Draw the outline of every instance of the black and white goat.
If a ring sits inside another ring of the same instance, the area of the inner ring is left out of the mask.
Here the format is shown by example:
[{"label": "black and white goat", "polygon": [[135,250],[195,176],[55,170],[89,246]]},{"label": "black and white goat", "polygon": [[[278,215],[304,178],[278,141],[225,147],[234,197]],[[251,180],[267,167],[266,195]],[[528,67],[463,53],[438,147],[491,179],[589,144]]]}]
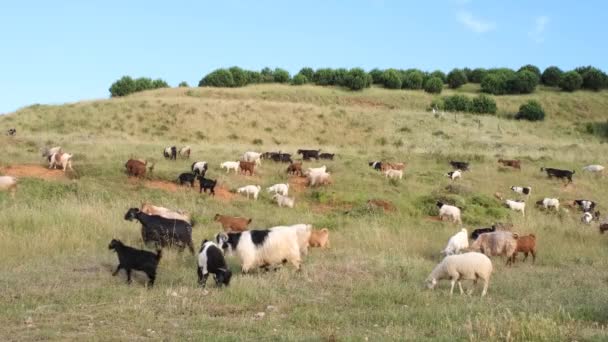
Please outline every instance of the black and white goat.
[{"label": "black and white goat", "polygon": [[119,240],[113,238],[108,247],[111,251],[112,249],[118,254],[119,264],[116,269],[112,274],[114,277],[122,268],[127,272],[127,283],[131,284],[131,271],[134,270],[142,271],[148,275],[148,284],[149,288],[153,287],[156,277],[156,271],[162,255],[162,250],[158,249],[156,254],[151,252],[137,249],[125,245]]},{"label": "black and white goat", "polygon": [[194,249],[192,239],[192,228],[191,224],[185,221],[176,219],[170,219],[160,216],[146,214],[137,208],[130,208],[125,215],[125,220],[131,221],[137,219],[142,225],[141,233],[144,243],[154,242],[162,247],[173,245],[178,246],[182,250],[187,246],[193,255]]},{"label": "black and white goat", "polygon": [[208,168],[208,163],[205,161],[200,161],[193,163],[191,167],[192,172],[197,175],[201,175],[204,177]]},{"label": "black and white goat", "polygon": [[511,189],[513,191],[520,194],[525,195],[527,196],[531,194],[531,187],[524,187],[516,186],[512,186]]},{"label": "black and white goat", "polygon": [[197,260],[197,272],[199,285],[204,288],[208,277],[209,273],[213,274],[217,285],[219,287],[223,285],[228,286],[232,275],[231,271],[228,269],[223,252],[214,242],[205,239],[202,243],[199,252]]},{"label": "black and white goat", "polygon": [[596,202],[589,200],[582,199],[578,200],[575,200],[574,203],[580,207],[583,212],[589,212],[593,211],[596,206]]}]

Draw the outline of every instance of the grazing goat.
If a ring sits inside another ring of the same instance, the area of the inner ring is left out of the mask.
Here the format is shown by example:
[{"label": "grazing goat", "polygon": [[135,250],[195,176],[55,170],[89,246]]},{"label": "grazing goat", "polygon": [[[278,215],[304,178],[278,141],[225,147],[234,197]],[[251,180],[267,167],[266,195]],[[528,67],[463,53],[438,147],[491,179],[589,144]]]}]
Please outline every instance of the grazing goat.
[{"label": "grazing goat", "polygon": [[521,170],[521,161],[519,160],[510,160],[498,159],[498,162],[502,164],[506,167],[511,167],[516,169]]},{"label": "grazing goat", "polygon": [[15,136],[17,132],[15,128],[11,128],[7,131],[7,135],[10,136]]},{"label": "grazing goat", "polygon": [[608,230],[608,223],[606,222],[604,222],[600,224],[599,229],[600,233],[602,234],[606,231]]},{"label": "grazing goat", "polygon": [[179,175],[178,180],[179,185],[190,184],[190,187],[194,187],[194,183],[197,177],[194,173],[186,172],[188,173],[183,173]]},{"label": "grazing goat", "polygon": [[261,157],[262,153],[260,153],[249,151],[250,152],[245,152],[242,157],[242,161],[255,163],[255,165],[261,165]]},{"label": "grazing goat", "polygon": [[[140,177],[144,177],[146,174],[147,168],[147,162],[140,160],[134,159],[130,159],[125,163],[126,172],[128,176]],[[150,165],[150,170],[154,169],[153,168],[153,164]]]},{"label": "grazing goat", "polygon": [[470,236],[472,240],[476,240],[481,234],[493,232],[496,230],[496,226],[494,225],[490,228],[481,228],[473,230],[473,231]]},{"label": "grazing goat", "polygon": [[583,200],[575,200],[574,203],[580,207],[583,212],[588,212],[593,211],[596,206],[596,202],[590,200],[586,200],[582,199]]},{"label": "grazing goat", "polygon": [[176,211],[163,207],[153,205],[149,203],[144,202],[141,207],[141,211],[146,214],[151,215],[161,216],[168,219],[172,219],[181,220],[189,223],[193,226],[191,216],[186,212],[180,211]]},{"label": "grazing goat", "polygon": [[139,221],[142,225],[141,233],[144,243],[154,242],[162,247],[173,245],[179,246],[181,252],[187,246],[193,255],[194,249],[192,241],[192,228],[191,224],[185,221],[174,219],[168,219],[161,216],[151,215],[146,214],[137,208],[130,208],[125,215],[125,220],[131,221],[135,219]]},{"label": "grazing goat", "polygon": [[56,146],[56,147],[42,149],[42,157],[45,157],[50,164],[51,158],[51,156],[56,153],[63,152],[61,147],[60,146]]},{"label": "grazing goat", "polygon": [[590,212],[584,212],[581,218],[581,222],[585,223],[586,224],[590,224],[592,221],[594,217],[593,216]]},{"label": "grazing goat", "polygon": [[239,162],[235,161],[226,161],[220,164],[221,169],[222,168],[224,168],[226,169],[226,173],[229,173],[230,170],[234,170],[235,173],[237,173],[239,168]]},{"label": "grazing goat", "polygon": [[450,161],[451,166],[455,169],[458,170],[465,171],[469,171],[469,164],[468,162],[456,161]]},{"label": "grazing goat", "polygon": [[452,171],[445,174],[446,176],[447,177],[451,179],[451,180],[460,179],[462,175],[462,171],[460,170],[454,170],[456,171]]},{"label": "grazing goat", "polygon": [[384,164],[380,161],[372,161],[368,163],[369,166],[376,170],[382,170],[382,164]]},{"label": "grazing goat", "polygon": [[292,163],[291,154],[278,152],[266,152],[271,154],[267,157],[265,159],[269,158],[274,161],[277,162],[281,162]]},{"label": "grazing goat", "polygon": [[590,165],[583,167],[583,169],[584,171],[600,173],[603,172],[604,168],[604,166],[595,164],[596,165]]},{"label": "grazing goat", "polygon": [[272,198],[277,201],[278,206],[281,207],[286,207],[293,208],[294,206],[295,198],[290,198],[286,196],[284,196],[278,193],[276,193]]},{"label": "grazing goat", "polygon": [[463,228],[460,232],[457,233],[450,238],[446,247],[442,252],[443,254],[448,255],[459,254],[463,250],[468,248],[469,246],[467,232],[467,230]]},{"label": "grazing goat", "polygon": [[240,260],[242,272],[246,273],[254,268],[261,267],[266,267],[283,263],[285,261],[290,262],[298,271],[300,268],[301,259],[297,233],[294,229],[280,229],[278,230],[251,230],[235,233],[218,233],[215,238],[219,246],[230,254],[235,253]]},{"label": "grazing goat", "polygon": [[257,185],[248,185],[237,189],[237,193],[241,193],[246,195],[247,199],[251,194],[255,201],[256,200],[257,200],[259,193],[261,189],[261,186]]},{"label": "grazing goat", "polygon": [[185,146],[179,150],[179,154],[182,158],[187,159],[191,158],[190,157],[191,151],[191,147],[189,146]]},{"label": "grazing goat", "polygon": [[286,172],[289,174],[293,175],[297,175],[301,176],[303,175],[302,168],[302,163],[301,161],[299,162],[292,162],[287,168]]},{"label": "grazing goat", "polygon": [[199,193],[207,192],[207,190],[209,190],[211,195],[215,196],[215,192],[214,190],[217,184],[217,178],[216,180],[208,179],[203,176],[198,175],[197,178],[199,181]]},{"label": "grazing goat", "polygon": [[255,162],[240,161],[239,164],[240,172],[246,175],[246,174],[248,171],[250,175],[254,175],[255,164],[256,166]]},{"label": "grazing goat", "polygon": [[292,230],[296,232],[297,239],[300,252],[301,255],[307,255],[309,246],[309,242],[312,230],[312,225],[308,224],[297,224],[289,226],[276,226],[268,229],[271,231],[284,230]]},{"label": "grazing goat", "polygon": [[177,154],[177,150],[176,146],[172,146],[170,147],[166,147],[163,152],[164,157],[167,159],[172,160],[176,160]]},{"label": "grazing goat", "polygon": [[289,184],[285,184],[279,183],[267,188],[267,192],[272,193],[278,193],[284,196],[287,196],[288,194],[289,188]]},{"label": "grazing goat", "polygon": [[225,260],[223,252],[219,246],[212,241],[205,240],[202,241],[197,260],[197,272],[199,285],[204,288],[208,277],[210,273],[214,275],[215,282],[218,287],[224,286],[228,286],[230,282],[232,274],[228,268]]},{"label": "grazing goat", "polygon": [[394,179],[399,178],[397,179],[402,179],[403,175],[403,170],[388,169],[383,172],[385,174],[386,178]]},{"label": "grazing goat", "polygon": [[298,149],[297,152],[297,154],[301,154],[303,159],[305,160],[316,159],[314,160],[319,160],[319,152],[322,150],[310,150]]},{"label": "grazing goat", "polygon": [[380,170],[384,172],[384,171],[391,170],[404,170],[405,166],[405,163],[399,162],[401,163],[394,163],[386,162],[382,162],[380,166]]},{"label": "grazing goat", "polygon": [[315,168],[308,168],[305,173],[305,175],[309,175],[320,174],[325,173],[327,168],[326,167],[324,164],[323,166]]},{"label": "grazing goat", "polygon": [[446,218],[456,223],[462,224],[461,215],[461,211],[458,207],[446,204],[443,203],[438,201],[436,205],[439,209],[439,216],[442,221]]},{"label": "grazing goat", "polygon": [[500,231],[498,232],[494,232],[481,234],[474,242],[471,246],[471,250],[475,251],[479,251],[489,256],[507,256],[507,265],[511,265],[512,261],[511,258],[516,249],[518,235],[510,232]]},{"label": "grazing goat", "polygon": [[544,198],[544,199],[537,201],[536,204],[537,206],[541,206],[548,210],[548,209],[552,208],[556,210],[557,211],[559,211],[559,206],[560,204],[558,199],[556,198]]},{"label": "grazing goat", "polygon": [[57,152],[51,156],[50,161],[49,169],[53,168],[57,165],[61,165],[64,172],[69,168],[72,172],[73,171],[71,159],[72,159],[73,155],[67,153]]},{"label": "grazing goat", "polygon": [[309,246],[311,247],[330,248],[329,233],[328,229],[327,228],[323,228],[319,230],[313,230],[311,231],[311,235],[309,241]]},{"label": "grazing goat", "polygon": [[461,280],[473,280],[475,285],[478,279],[482,279],[484,284],[481,295],[482,297],[486,295],[491,275],[493,269],[491,260],[485,255],[477,252],[470,252],[462,254],[446,256],[441,263],[436,266],[426,280],[428,289],[434,289],[438,281],[444,279],[449,279],[451,283],[450,295],[452,295],[455,283],[458,283],[461,294],[464,294],[461,284]]},{"label": "grazing goat", "polygon": [[308,174],[308,182],[309,186],[326,185],[331,183],[331,177],[330,173],[326,172],[313,172]]},{"label": "grazing goat", "polygon": [[208,169],[208,163],[205,161],[197,161],[199,162],[194,162],[191,167],[192,172],[197,175],[200,175],[205,176],[206,173]]},{"label": "grazing goat", "polygon": [[575,174],[575,170],[571,171],[552,168],[549,168],[541,167],[540,171],[543,172],[543,171],[547,173],[548,178],[557,177],[555,178],[563,179],[567,179],[569,184],[570,182],[571,184],[573,174]]},{"label": "grazing goat", "polygon": [[516,201],[508,199],[505,201],[505,205],[509,208],[514,211],[520,211],[522,214],[522,216],[525,216],[525,207],[526,203],[522,201]]},{"label": "grazing goat", "polygon": [[320,153],[319,156],[320,159],[333,160],[334,160],[334,158],[335,154],[331,153]]},{"label": "grazing goat", "polygon": [[131,284],[131,271],[134,270],[142,271],[148,275],[148,287],[152,289],[156,278],[156,271],[160,260],[162,256],[162,250],[158,249],[156,254],[148,251],[140,250],[125,245],[119,240],[113,238],[108,247],[111,251],[112,249],[118,254],[119,263],[116,269],[112,274],[114,277],[123,268],[127,274],[127,283]]},{"label": "grazing goat", "polygon": [[512,186],[511,189],[513,191],[520,194],[528,196],[531,194],[531,187],[524,187],[516,186]]},{"label": "grazing goat", "polygon": [[239,232],[247,230],[248,225],[252,222],[252,218],[236,217],[229,216],[217,214],[214,217],[214,221],[219,222],[222,226],[225,232]]},{"label": "grazing goat", "polygon": [[15,177],[9,176],[0,176],[0,191],[5,190],[9,191],[10,192],[12,197],[14,197],[17,187],[17,180]]},{"label": "grazing goat", "polygon": [[512,263],[515,263],[516,259],[518,253],[524,253],[524,257],[523,262],[525,262],[527,258],[529,253],[532,255],[532,263],[535,263],[536,251],[536,238],[534,234],[530,234],[523,236],[519,236],[516,241],[516,248],[512,256]]}]

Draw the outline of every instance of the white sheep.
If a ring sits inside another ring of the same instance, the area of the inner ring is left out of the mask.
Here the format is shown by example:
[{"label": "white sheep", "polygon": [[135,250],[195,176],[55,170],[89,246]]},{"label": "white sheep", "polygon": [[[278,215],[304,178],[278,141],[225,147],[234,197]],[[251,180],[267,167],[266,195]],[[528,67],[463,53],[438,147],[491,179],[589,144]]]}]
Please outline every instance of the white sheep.
[{"label": "white sheep", "polygon": [[522,214],[522,216],[525,216],[525,207],[526,203],[525,202],[521,202],[508,199],[505,202],[506,205],[512,210],[516,211],[520,211]]},{"label": "white sheep", "polygon": [[17,187],[17,180],[15,177],[9,176],[0,176],[0,190],[6,190],[10,192],[13,197],[14,197]]},{"label": "white sheep", "polygon": [[447,177],[451,179],[451,180],[460,179],[462,175],[462,171],[458,169],[453,171],[452,171],[445,174],[446,176]]},{"label": "white sheep", "polygon": [[458,254],[463,250],[468,248],[469,244],[467,230],[463,228],[461,231],[452,236],[449,240],[447,245],[443,251],[442,251],[445,255],[449,255]]},{"label": "white sheep", "polygon": [[403,174],[403,170],[388,169],[383,172],[387,178],[393,179],[397,178],[402,179]]},{"label": "white sheep", "polygon": [[445,204],[441,202],[437,202],[437,204],[436,204],[439,209],[439,216],[442,221],[446,218],[447,218],[453,221],[453,222],[461,224],[462,223],[461,216],[461,212],[459,208],[454,206]]},{"label": "white sheep", "polygon": [[261,157],[262,153],[261,153],[249,151],[247,152],[245,152],[242,157],[242,160],[248,162],[255,162],[256,165],[261,165]]},{"label": "white sheep", "polygon": [[473,280],[475,285],[478,279],[483,280],[483,289],[481,295],[482,297],[486,295],[491,275],[493,268],[491,260],[485,255],[477,252],[469,252],[467,253],[447,256],[435,267],[426,280],[428,288],[433,289],[439,280],[446,279],[451,279],[451,284],[450,295],[452,295],[455,283],[457,282],[462,295],[464,292],[461,285],[461,280]]},{"label": "white sheep", "polygon": [[253,196],[254,200],[257,200],[259,193],[261,189],[261,186],[257,185],[248,185],[237,189],[237,193],[245,193],[248,199],[250,194]]},{"label": "white sheep", "polygon": [[603,172],[604,168],[604,166],[595,164],[596,165],[590,165],[583,167],[583,170],[590,172]]},{"label": "white sheep", "polygon": [[560,203],[558,199],[556,198],[545,198],[542,200],[540,200],[536,202],[537,205],[542,206],[546,209],[554,208],[557,211],[559,211],[559,207]]},{"label": "white sheep", "polygon": [[310,186],[322,185],[327,184],[331,182],[331,176],[329,172],[312,172],[314,173],[309,173],[307,177],[308,178],[308,182]]},{"label": "white sheep", "polygon": [[246,273],[251,270],[262,266],[265,267],[281,264],[285,261],[289,262],[294,265],[296,269],[300,270],[301,257],[297,233],[296,229],[278,229],[276,230],[251,230],[235,233],[221,233],[217,234],[215,240],[228,254],[236,254],[241,263],[242,272]]},{"label": "white sheep", "polygon": [[278,193],[276,193],[273,197],[274,200],[276,200],[279,207],[286,207],[293,208],[294,206],[295,198],[290,198],[286,196],[284,196]]},{"label": "white sheep", "polygon": [[234,170],[235,173],[237,173],[239,168],[240,163],[237,161],[226,161],[220,164],[221,169],[222,168],[224,168],[226,169],[226,173],[229,173],[230,170]]},{"label": "white sheep", "polygon": [[267,192],[272,193],[277,193],[287,197],[289,189],[289,184],[278,183],[280,184],[275,184],[272,186],[267,188]]},{"label": "white sheep", "polygon": [[64,172],[65,172],[68,167],[72,172],[73,170],[71,160],[73,156],[73,154],[71,154],[58,152],[51,155],[49,169],[53,168],[57,165],[61,165]]},{"label": "white sheep", "polygon": [[312,225],[308,224],[296,224],[289,226],[278,226],[270,228],[270,230],[290,229],[295,231],[298,239],[298,243],[301,255],[307,255],[309,244],[310,238],[312,234]]}]

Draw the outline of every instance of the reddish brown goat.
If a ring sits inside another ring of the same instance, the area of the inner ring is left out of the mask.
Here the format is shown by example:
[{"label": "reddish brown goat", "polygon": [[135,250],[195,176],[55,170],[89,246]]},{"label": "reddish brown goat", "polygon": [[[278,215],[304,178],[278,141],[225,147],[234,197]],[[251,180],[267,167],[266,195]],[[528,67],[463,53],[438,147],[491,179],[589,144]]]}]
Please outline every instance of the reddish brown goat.
[{"label": "reddish brown goat", "polygon": [[401,163],[394,163],[386,162],[382,162],[381,165],[381,171],[385,171],[390,169],[395,170],[402,170],[406,167],[405,163],[399,162]]},{"label": "reddish brown goat", "polygon": [[602,223],[601,225],[600,223],[599,230],[602,235],[603,234],[605,230],[606,232],[608,229],[608,223]]},{"label": "reddish brown goat", "polygon": [[521,161],[519,160],[509,160],[499,159],[498,162],[502,164],[506,167],[511,167],[516,169],[521,170]]},{"label": "reddish brown goat", "polygon": [[535,261],[536,253],[536,239],[534,234],[530,234],[525,236],[519,236],[517,240],[517,246],[515,251],[512,256],[512,263],[516,262],[516,257],[518,253],[524,253],[524,257],[523,262],[525,262],[527,258],[529,253],[532,254],[532,263],[536,262]]},{"label": "reddish brown goat", "polygon": [[214,221],[220,222],[225,232],[239,232],[247,230],[248,225],[251,223],[252,219],[245,218],[241,217],[234,217],[217,214],[214,216]]},{"label": "reddish brown goat", "polygon": [[301,161],[299,162],[294,162],[289,165],[286,171],[289,174],[298,175],[302,176],[303,172],[302,171],[302,163]]},{"label": "reddish brown goat", "polygon": [[248,172],[252,175],[254,174],[255,164],[255,162],[251,162],[241,161],[239,163],[240,172],[245,174]]},{"label": "reddish brown goat", "polygon": [[146,173],[146,163],[142,162],[141,160],[131,159],[130,158],[125,165],[127,172],[128,175],[131,176],[140,177],[144,177]]}]

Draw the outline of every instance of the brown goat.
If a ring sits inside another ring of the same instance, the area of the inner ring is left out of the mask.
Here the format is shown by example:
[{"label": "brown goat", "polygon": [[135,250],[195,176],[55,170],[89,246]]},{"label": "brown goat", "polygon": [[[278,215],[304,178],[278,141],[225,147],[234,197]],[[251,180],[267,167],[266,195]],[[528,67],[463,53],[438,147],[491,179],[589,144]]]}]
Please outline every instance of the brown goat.
[{"label": "brown goat", "polygon": [[608,229],[608,223],[602,223],[601,225],[600,223],[599,230],[602,235],[603,234],[605,230],[606,232]]},{"label": "brown goat", "polygon": [[405,163],[396,163],[382,162],[381,165],[381,171],[385,171],[390,169],[395,170],[403,170],[405,167]]},{"label": "brown goat", "polygon": [[248,170],[251,176],[252,175],[254,174],[255,164],[255,162],[240,161],[239,164],[240,172],[246,174]]},{"label": "brown goat", "polygon": [[247,230],[248,225],[251,223],[252,219],[249,219],[241,217],[234,217],[216,214],[214,218],[214,221],[220,222],[225,232],[239,232]]},{"label": "brown goat", "polygon": [[530,234],[525,236],[519,236],[517,239],[517,246],[515,251],[512,256],[512,263],[516,262],[516,257],[518,253],[524,253],[524,257],[523,262],[525,262],[527,258],[529,253],[531,253],[533,259],[532,263],[536,262],[535,261],[536,253],[536,239],[534,234]]},{"label": "brown goat", "polygon": [[519,160],[510,160],[498,159],[498,162],[502,164],[506,167],[511,167],[516,169],[521,170],[521,161]]},{"label": "brown goat", "polygon": [[329,232],[327,228],[323,228],[319,230],[312,230],[311,233],[309,240],[309,246],[311,247],[330,248],[329,237]]},{"label": "brown goat", "polygon": [[129,159],[125,165],[127,172],[128,176],[140,177],[144,177],[146,173],[146,163],[145,163],[140,160],[133,159]]},{"label": "brown goat", "polygon": [[298,175],[302,176],[303,175],[302,168],[302,163],[301,161],[299,162],[294,162],[289,165],[286,172],[289,174]]}]

